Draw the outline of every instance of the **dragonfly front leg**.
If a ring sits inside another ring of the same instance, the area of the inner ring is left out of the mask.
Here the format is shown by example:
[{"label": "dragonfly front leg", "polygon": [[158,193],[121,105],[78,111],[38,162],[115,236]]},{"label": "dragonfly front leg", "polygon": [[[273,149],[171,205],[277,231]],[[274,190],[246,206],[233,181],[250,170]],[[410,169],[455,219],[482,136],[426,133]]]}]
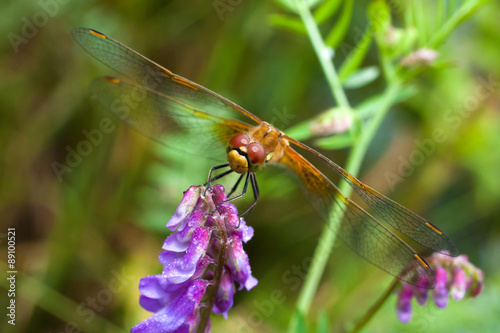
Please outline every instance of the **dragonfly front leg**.
[{"label": "dragonfly front leg", "polygon": [[246,214],[250,214],[253,209],[258,201],[259,193],[260,195],[259,190],[255,174],[253,172],[250,176],[250,180],[254,197],[254,200],[246,210],[242,213],[239,216],[240,219],[237,227],[235,228],[239,228],[242,216]]},{"label": "dragonfly front leg", "polygon": [[241,174],[234,186],[233,186],[231,190],[227,196],[227,198],[230,198],[233,193],[234,193],[242,179],[244,175],[245,174]]},{"label": "dragonfly front leg", "polygon": [[232,198],[227,199],[223,201],[222,201],[217,205],[216,210],[220,207],[221,204],[231,202],[240,198],[246,194],[248,186],[250,175],[250,173],[247,173],[246,176],[245,183],[243,188],[242,193]]},{"label": "dragonfly front leg", "polygon": [[229,170],[212,178],[212,175],[213,171],[226,167],[229,167],[229,164],[224,164],[220,165],[212,167],[209,173],[207,182],[203,185],[206,187],[204,195],[206,194],[206,190],[211,187],[211,182],[215,181],[233,172],[233,170]]}]

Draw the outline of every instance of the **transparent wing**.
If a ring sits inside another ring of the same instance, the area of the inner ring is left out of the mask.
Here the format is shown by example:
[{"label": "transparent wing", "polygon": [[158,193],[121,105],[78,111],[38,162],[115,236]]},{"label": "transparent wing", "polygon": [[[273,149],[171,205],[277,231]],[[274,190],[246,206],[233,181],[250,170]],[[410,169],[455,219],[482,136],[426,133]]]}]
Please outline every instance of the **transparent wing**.
[{"label": "transparent wing", "polygon": [[447,237],[442,231],[428,221],[401,205],[395,202],[361,182],[335,163],[316,151],[306,145],[291,138],[285,137],[292,143],[312,153],[323,161],[346,180],[356,192],[366,203],[373,210],[388,224],[413,240],[435,252],[439,252],[451,256],[457,256],[459,252],[452,240]]},{"label": "transparent wing", "polygon": [[259,118],[227,99],[189,80],[175,74],[152,61],[117,41],[97,31],[86,28],[74,28],[71,33],[80,46],[102,63],[122,74],[136,84],[152,91],[172,97],[197,110],[202,110],[206,113],[221,117],[237,118],[240,114],[246,119],[251,119],[258,124],[263,123]]},{"label": "transparent wing", "polygon": [[340,225],[339,237],[360,256],[390,274],[408,283],[426,288],[433,287],[435,282],[432,270],[421,256],[400,238],[351,200],[343,196],[337,187],[308,161],[290,147],[286,147],[284,155],[278,162],[294,172],[301,181],[302,186],[309,197],[310,202],[326,221],[334,209],[341,209],[344,213],[344,219]]},{"label": "transparent wing", "polygon": [[97,100],[110,112],[136,129],[143,134],[161,143],[176,148],[176,146],[188,147],[188,151],[208,157],[219,152],[224,153],[226,145],[232,135],[247,131],[252,127],[242,122],[215,116],[196,109],[182,100],[136,84],[128,80],[109,77],[95,79],[90,87],[92,96]]}]

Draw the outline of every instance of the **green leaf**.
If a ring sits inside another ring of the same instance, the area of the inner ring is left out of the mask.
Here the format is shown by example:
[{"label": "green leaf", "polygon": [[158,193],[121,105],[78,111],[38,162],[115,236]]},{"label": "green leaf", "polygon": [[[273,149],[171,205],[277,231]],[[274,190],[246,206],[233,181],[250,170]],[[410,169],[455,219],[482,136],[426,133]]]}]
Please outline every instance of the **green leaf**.
[{"label": "green leaf", "polygon": [[302,1],[306,3],[309,8],[311,8],[315,6],[325,0],[274,0],[275,2],[279,4],[283,7],[291,11],[296,13],[297,12],[296,3],[298,1]]},{"label": "green leaf", "polygon": [[310,127],[311,123],[311,120],[307,121],[305,121],[298,124],[290,128],[285,130],[285,132],[288,136],[292,137],[297,140],[301,141],[306,140],[312,137],[313,135]]},{"label": "green leaf", "polygon": [[[368,27],[360,40],[353,50],[348,49],[349,44],[341,44],[339,50],[345,54],[350,51],[349,55],[340,67],[339,72],[339,77],[341,82],[347,78],[353,71],[359,68],[364,59],[371,44],[372,36],[373,34],[371,29]],[[344,45],[344,48],[341,47]]]},{"label": "green leaf", "polygon": [[319,24],[323,23],[327,20],[335,15],[342,2],[341,0],[327,0],[320,6],[316,9],[314,13],[314,17],[317,23]]},{"label": "green leaf", "polygon": [[426,44],[426,46],[435,49],[455,30],[458,25],[459,25],[471,16],[478,8],[482,4],[489,0],[471,0],[469,1],[465,1],[459,8],[445,23],[438,31],[434,33],[432,37]]},{"label": "green leaf", "polygon": [[379,33],[387,30],[391,25],[391,18],[390,9],[386,2],[381,0],[376,1],[372,1],[368,7],[368,16],[370,23],[370,30],[374,31],[378,34]]},{"label": "green leaf", "polygon": [[414,14],[414,20],[418,33],[418,38],[419,46],[422,47],[424,46],[427,39],[427,29],[425,13],[424,8],[425,4],[421,1],[412,1],[411,4],[411,8]]},{"label": "green leaf", "polygon": [[332,150],[345,148],[351,146],[353,142],[353,138],[349,133],[346,133],[342,134],[329,137],[315,140],[315,145],[321,148],[328,149],[334,149]]},{"label": "green leaf", "polygon": [[328,35],[325,41],[325,44],[333,48],[336,48],[347,33],[352,15],[353,6],[354,0],[346,0],[343,7],[342,11],[338,20]]},{"label": "green leaf", "polygon": [[296,311],[295,313],[295,317],[297,321],[297,325],[295,331],[297,333],[307,333],[307,331],[306,322],[304,316],[300,311]]},{"label": "green leaf", "polygon": [[394,29],[394,34],[398,35],[394,43],[392,53],[394,57],[404,56],[410,54],[415,48],[416,43],[418,35],[418,33],[416,29],[412,27],[408,27],[403,30],[398,29]]},{"label": "green leaf", "polygon": [[374,66],[363,68],[353,72],[343,83],[343,87],[351,89],[358,88],[366,85],[374,81],[380,74],[380,70]]},{"label": "green leaf", "polygon": [[270,24],[278,28],[302,34],[306,34],[306,30],[304,25],[301,20],[297,19],[297,18],[282,14],[273,14],[269,16],[269,20]]},{"label": "green leaf", "polygon": [[[384,96],[379,94],[365,100],[356,107],[357,115],[362,118],[365,118],[370,116],[374,113],[378,111],[384,102]],[[408,85],[408,86],[400,87],[400,89],[395,93],[390,105],[398,104],[410,98],[416,94],[418,90],[414,86]]]}]

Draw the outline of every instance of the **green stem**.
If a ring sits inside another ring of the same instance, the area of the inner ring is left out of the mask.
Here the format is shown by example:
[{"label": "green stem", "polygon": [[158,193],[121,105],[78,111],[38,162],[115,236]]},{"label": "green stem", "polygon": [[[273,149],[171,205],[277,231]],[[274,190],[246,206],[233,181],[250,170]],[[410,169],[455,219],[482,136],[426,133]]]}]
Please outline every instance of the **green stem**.
[{"label": "green stem", "polygon": [[371,319],[378,311],[386,301],[396,288],[399,282],[399,280],[397,279],[393,279],[392,283],[386,291],[368,311],[358,323],[350,333],[356,333],[360,331]]},{"label": "green stem", "polygon": [[332,49],[326,46],[322,38],[317,25],[305,1],[301,0],[296,0],[298,12],[306,28],[307,32],[321,65],[331,89],[333,95],[338,105],[349,110],[350,106],[336,71],[333,65],[331,54]]}]

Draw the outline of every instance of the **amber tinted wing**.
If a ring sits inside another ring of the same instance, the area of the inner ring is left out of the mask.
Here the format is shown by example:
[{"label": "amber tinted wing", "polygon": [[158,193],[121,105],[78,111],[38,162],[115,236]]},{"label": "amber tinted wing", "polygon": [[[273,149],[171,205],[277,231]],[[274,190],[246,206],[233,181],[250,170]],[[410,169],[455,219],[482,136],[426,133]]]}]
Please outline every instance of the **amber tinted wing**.
[{"label": "amber tinted wing", "polygon": [[345,179],[370,208],[375,212],[386,222],[391,226],[418,243],[434,251],[453,256],[457,256],[459,254],[458,250],[451,239],[450,239],[435,226],[423,218],[361,182],[331,160],[306,145],[291,138],[285,137],[292,143],[314,154]]},{"label": "amber tinted wing", "polygon": [[278,163],[292,170],[299,179],[312,204],[326,221],[336,208],[344,211],[344,219],[340,225],[339,234],[343,241],[362,257],[392,275],[411,284],[427,288],[435,284],[432,271],[424,260],[408,245],[350,199],[344,197],[336,186],[308,161],[290,147],[286,147],[284,155]]},{"label": "amber tinted wing", "polygon": [[189,80],[175,74],[152,61],[117,41],[97,31],[86,28],[76,28],[72,30],[72,35],[82,48],[104,64],[122,74],[138,85],[165,95],[171,96],[197,110],[202,110],[206,113],[221,117],[235,118],[241,115],[260,124],[262,120],[225,98]]}]

